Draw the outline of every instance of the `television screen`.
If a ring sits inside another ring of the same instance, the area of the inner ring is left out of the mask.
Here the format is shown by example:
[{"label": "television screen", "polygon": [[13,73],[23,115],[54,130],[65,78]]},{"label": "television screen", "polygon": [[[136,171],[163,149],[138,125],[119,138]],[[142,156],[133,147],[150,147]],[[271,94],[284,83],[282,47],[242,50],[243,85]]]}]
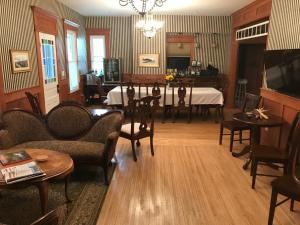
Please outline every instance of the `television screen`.
[{"label": "television screen", "polygon": [[266,72],[267,87],[276,91],[292,96],[300,98],[300,49],[295,49],[291,50],[273,50],[265,51],[264,57]]},{"label": "television screen", "polygon": [[179,71],[183,71],[187,70],[190,64],[190,57],[167,57],[167,69],[177,69]]}]

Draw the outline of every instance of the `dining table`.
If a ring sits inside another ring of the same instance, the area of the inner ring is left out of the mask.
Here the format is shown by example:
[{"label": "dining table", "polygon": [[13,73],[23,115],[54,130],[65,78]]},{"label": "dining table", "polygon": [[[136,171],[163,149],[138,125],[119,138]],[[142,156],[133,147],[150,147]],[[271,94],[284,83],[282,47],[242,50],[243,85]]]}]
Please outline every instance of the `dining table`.
[{"label": "dining table", "polygon": [[[223,105],[224,100],[222,92],[214,88],[210,87],[193,87],[192,92],[192,98],[191,105]],[[117,86],[108,92],[107,99],[108,105],[122,105],[121,91],[121,87]],[[141,87],[139,91],[139,87],[134,87],[136,95],[140,92],[140,97],[143,97],[147,95],[147,93],[151,93],[152,89],[148,87],[148,92],[146,87]],[[166,96],[165,105],[172,105],[172,87],[166,89]],[[174,87],[174,102],[178,102],[179,98],[178,97],[178,87]],[[186,87],[186,93],[185,102],[189,102],[190,87]],[[123,89],[124,105],[126,106],[128,102],[127,93],[126,95],[126,90]],[[161,92],[160,105],[163,105],[164,93],[164,89],[162,88]]]},{"label": "dining table", "polygon": [[282,127],[283,121],[281,117],[275,115],[269,114],[267,115],[268,119],[262,119],[258,117],[257,117],[253,114],[248,114],[244,112],[240,112],[242,113],[237,113],[233,115],[233,119],[235,120],[246,124],[249,125],[251,131],[250,134],[250,145],[244,147],[241,151],[237,153],[233,152],[232,155],[235,157],[239,157],[249,153],[249,158],[248,158],[243,166],[243,169],[247,169],[250,164],[252,160],[252,151],[254,146],[260,144],[261,130],[261,128]]}]

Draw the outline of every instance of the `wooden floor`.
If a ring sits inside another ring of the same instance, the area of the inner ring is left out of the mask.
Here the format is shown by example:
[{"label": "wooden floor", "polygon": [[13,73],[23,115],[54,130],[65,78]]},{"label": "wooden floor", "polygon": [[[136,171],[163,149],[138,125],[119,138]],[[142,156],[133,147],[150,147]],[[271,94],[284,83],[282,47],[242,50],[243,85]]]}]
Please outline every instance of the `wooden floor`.
[{"label": "wooden floor", "polygon": [[[251,180],[248,172],[242,169],[243,159],[233,158],[228,150],[228,139],[226,138],[223,146],[218,146],[219,125],[212,122],[194,121],[190,124],[178,122],[174,124],[169,122],[164,124],[157,122],[155,136],[155,157],[151,156],[148,138],[141,141],[141,146],[137,152],[138,162],[133,162],[130,141],[120,138],[117,147],[117,155],[118,163],[99,217],[97,225],[212,225],[263,225],[267,223],[271,190],[270,182],[273,178],[261,177],[257,178],[256,190],[252,190],[250,186]],[[276,208],[274,224],[279,225],[293,225],[300,224],[300,203],[295,204],[296,212],[289,212],[289,202]],[[243,146],[235,144],[235,150],[239,150]],[[272,170],[265,166],[262,170]]]}]

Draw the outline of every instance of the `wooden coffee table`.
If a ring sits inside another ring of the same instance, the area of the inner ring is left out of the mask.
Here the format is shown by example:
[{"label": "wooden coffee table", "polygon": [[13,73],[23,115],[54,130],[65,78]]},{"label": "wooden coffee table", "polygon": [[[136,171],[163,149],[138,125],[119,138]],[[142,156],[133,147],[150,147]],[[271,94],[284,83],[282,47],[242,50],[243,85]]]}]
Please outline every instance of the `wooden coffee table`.
[{"label": "wooden coffee table", "polygon": [[[67,201],[70,201],[67,190],[68,186],[69,178],[74,168],[73,161],[69,155],[57,151],[53,151],[44,149],[26,149],[26,151],[32,158],[34,160],[39,156],[48,156],[47,160],[43,162],[37,162],[38,166],[47,174],[43,177],[37,178],[16,183],[10,184],[6,184],[6,183],[1,173],[0,174],[0,189],[11,189],[24,188],[33,185],[38,188],[40,197],[42,213],[45,214],[47,207],[48,195],[49,181],[63,179],[65,180],[65,194]],[[19,151],[25,149],[15,149],[11,150],[6,150],[0,152],[14,152]],[[0,169],[4,168],[0,163]],[[25,163],[22,162],[18,164]],[[16,163],[12,165],[17,165]]]}]

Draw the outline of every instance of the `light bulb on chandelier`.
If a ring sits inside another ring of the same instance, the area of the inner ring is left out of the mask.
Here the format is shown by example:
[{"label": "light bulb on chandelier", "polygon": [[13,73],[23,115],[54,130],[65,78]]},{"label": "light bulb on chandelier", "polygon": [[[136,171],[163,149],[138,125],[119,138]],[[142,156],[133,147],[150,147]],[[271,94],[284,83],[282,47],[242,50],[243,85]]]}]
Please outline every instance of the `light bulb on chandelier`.
[{"label": "light bulb on chandelier", "polygon": [[153,19],[153,15],[149,14],[145,14],[147,15],[143,16],[142,20],[140,20],[136,23],[136,27],[142,31],[144,35],[145,36],[150,39],[154,37],[156,35],[157,31],[157,30],[162,28],[164,23],[162,21],[158,21]]}]

